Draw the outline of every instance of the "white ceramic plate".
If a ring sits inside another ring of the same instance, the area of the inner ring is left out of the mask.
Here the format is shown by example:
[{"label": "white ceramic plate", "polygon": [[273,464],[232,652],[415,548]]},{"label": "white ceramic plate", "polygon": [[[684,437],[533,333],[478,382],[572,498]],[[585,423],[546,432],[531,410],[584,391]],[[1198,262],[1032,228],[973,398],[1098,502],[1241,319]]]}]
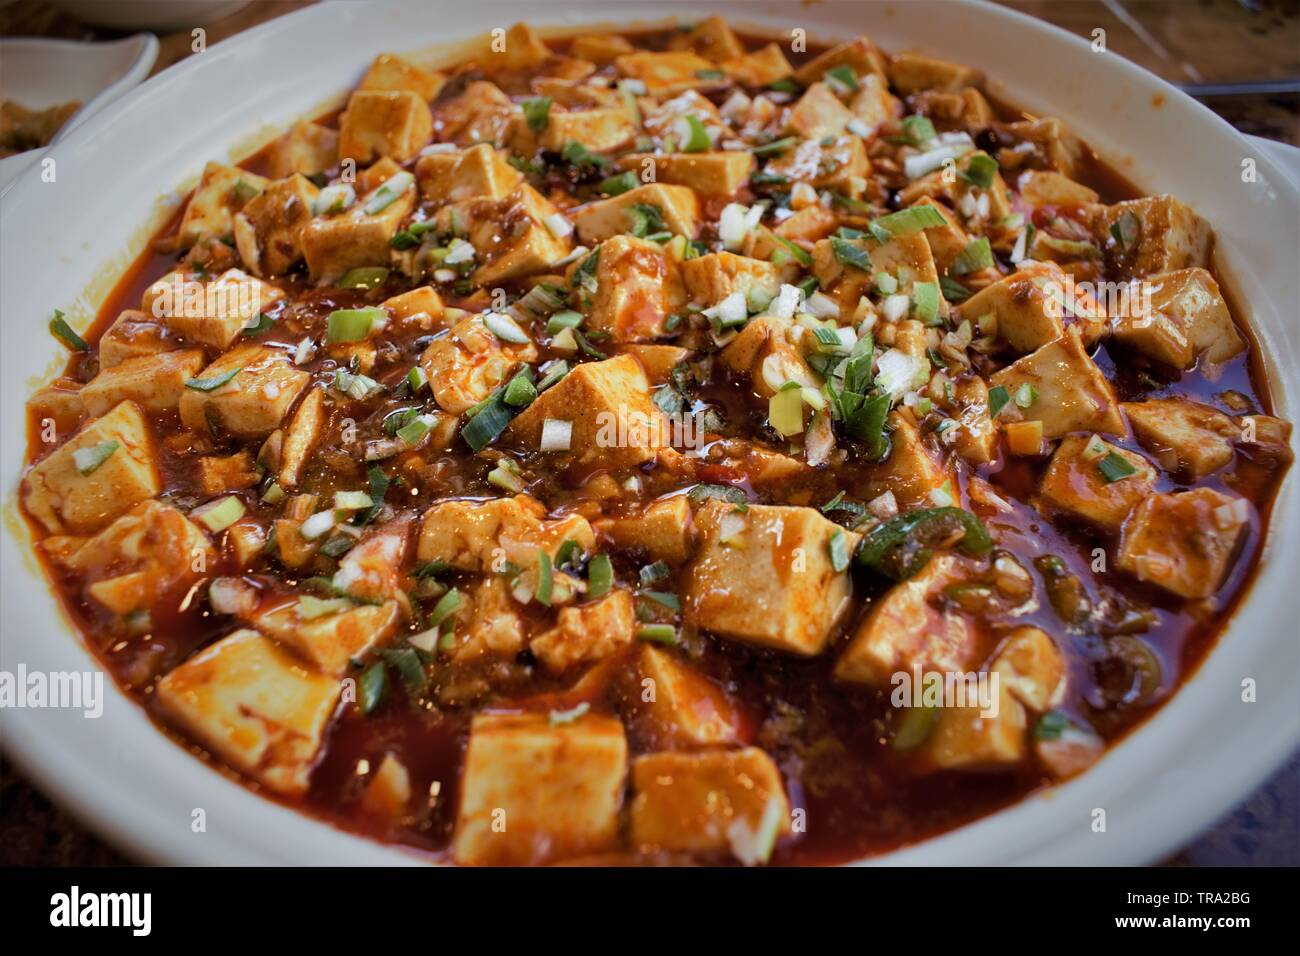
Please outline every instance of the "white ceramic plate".
[{"label": "white ceramic plate", "polygon": [[[157,57],[159,46],[157,38],[150,34],[139,34],[108,43],[87,43],[61,40],[20,38],[0,40],[0,61],[3,65],[3,96],[31,109],[45,108],[77,100],[83,104],[54,137],[56,143],[83,121],[146,78]],[[0,160],[0,192],[43,154],[43,149],[28,151]]]},{"label": "white ceramic plate", "polygon": [[[293,120],[339,102],[375,54],[467,38],[524,17],[536,25],[656,22],[675,12],[695,20],[704,8],[655,2],[451,3],[411,0],[392,4],[330,4],[279,19],[171,68],[86,122],[50,151],[58,162],[58,183],[22,182],[0,201],[0,351],[3,416],[0,457],[8,513],[0,562],[0,668],[59,671],[91,669],[96,663],[68,628],[33,561],[13,504],[23,451],[22,407],[31,387],[49,375],[61,353],[43,327],[55,307],[85,323],[118,272],[141,249],[149,228],[180,189],[193,183],[206,160],[237,158]],[[795,26],[830,42],[866,32],[888,50],[917,48],[983,69],[1005,97],[1036,113],[1060,115],[1141,187],[1171,192],[1197,209],[1217,228],[1219,268],[1237,291],[1268,359],[1279,414],[1296,420],[1300,393],[1300,268],[1300,192],[1275,160],[1201,106],[1145,72],[1060,31],[1004,9],[968,3],[745,3],[710,5],[734,21],[786,35]],[[1296,638],[1300,607],[1294,569],[1300,565],[1300,484],[1293,472],[1281,490],[1260,575],[1242,609],[1201,669],[1155,717],[1082,777],[959,830],[887,856],[878,862],[925,864],[1039,863],[1126,864],[1147,862],[1178,847],[1256,787],[1300,743],[1300,642]],[[61,710],[11,710],[1,713],[5,749],[51,795],[135,855],[170,863],[384,863],[412,861],[413,855],[342,833],[255,795],[187,754],[157,731],[137,706],[113,690],[100,720]],[[1241,703],[1241,681],[1257,680],[1258,702]],[[1093,810],[1106,810],[1106,833],[1092,831]],[[192,814],[205,810],[206,833],[191,832]],[[1242,181],[1243,160],[1253,160],[1254,182]]]}]

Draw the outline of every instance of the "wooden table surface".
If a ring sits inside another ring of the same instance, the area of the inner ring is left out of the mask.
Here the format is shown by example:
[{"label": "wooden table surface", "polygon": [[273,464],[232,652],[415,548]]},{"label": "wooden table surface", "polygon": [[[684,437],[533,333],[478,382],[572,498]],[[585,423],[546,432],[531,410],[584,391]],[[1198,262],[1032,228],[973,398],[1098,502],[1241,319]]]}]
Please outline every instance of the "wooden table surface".
[{"label": "wooden table surface", "polygon": [[[1004,5],[1048,21],[1090,40],[1095,29],[1105,29],[1107,48],[1192,93],[1242,131],[1300,146],[1300,0],[1002,0]],[[1199,839],[1166,862],[1172,865],[1300,865],[1300,757],[1298,753],[1273,779]],[[0,766],[0,865],[115,864],[132,862],[93,836],[6,763]],[[112,38],[116,34],[83,25],[44,0],[20,0],[0,7],[0,36],[39,36],[94,40]],[[209,46],[258,24],[308,5],[314,0],[260,0],[223,19],[202,25]],[[154,74],[191,55],[191,34],[186,30],[162,36]]]}]

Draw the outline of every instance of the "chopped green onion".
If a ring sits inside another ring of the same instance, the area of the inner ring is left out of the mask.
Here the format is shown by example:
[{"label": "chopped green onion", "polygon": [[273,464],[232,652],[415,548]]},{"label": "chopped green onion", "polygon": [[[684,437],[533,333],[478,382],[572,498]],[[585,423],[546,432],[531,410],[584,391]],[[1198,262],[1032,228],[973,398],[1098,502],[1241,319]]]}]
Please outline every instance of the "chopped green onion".
[{"label": "chopped green onion", "polygon": [[935,325],[938,320],[938,308],[940,300],[939,285],[934,282],[917,282],[913,284],[912,297],[912,304],[915,316],[925,326]]},{"label": "chopped green onion", "polygon": [[807,267],[813,265],[813,259],[811,254],[793,242],[775,233],[771,233],[772,237],[801,265]]},{"label": "chopped green onion", "polygon": [[978,187],[987,189],[993,185],[998,169],[998,163],[994,158],[984,153],[976,153],[971,155],[965,169],[959,173],[960,178]]},{"label": "chopped green onion", "polygon": [[648,586],[666,581],[670,577],[671,569],[664,561],[656,561],[640,569],[639,575],[642,586]]},{"label": "chopped green onion", "polygon": [[945,275],[940,278],[939,283],[945,299],[950,302],[960,302],[970,297],[971,292],[968,288]]},{"label": "chopped green onion", "polygon": [[345,598],[322,599],[309,595],[301,595],[298,599],[296,610],[297,616],[303,620],[313,620],[325,616],[347,610],[355,606],[353,602]]},{"label": "chopped green onion", "polygon": [[280,504],[287,496],[285,491],[279,486],[278,482],[272,481],[263,494],[261,500],[266,503],[272,505]]},{"label": "chopped green onion", "polygon": [[1062,711],[1053,709],[1043,714],[1036,723],[1033,732],[1036,738],[1042,740],[1058,740],[1064,732],[1070,725],[1068,718]]},{"label": "chopped green onion", "polygon": [[778,92],[790,94],[797,94],[801,92],[801,88],[797,82],[791,77],[786,77],[774,81],[768,84],[768,89]]},{"label": "chopped green onion", "polygon": [[241,201],[246,202],[258,195],[260,191],[253,185],[240,178],[236,182],[232,190],[236,198]]},{"label": "chopped green onion", "polygon": [[939,712],[937,707],[923,706],[913,706],[904,708],[890,745],[893,750],[904,752],[914,750],[927,740],[938,722]]},{"label": "chopped green onion", "polygon": [[1125,210],[1110,227],[1110,233],[1125,251],[1134,247],[1138,240],[1141,230],[1141,223],[1138,217],[1129,210]]},{"label": "chopped green onion", "polygon": [[117,440],[107,440],[94,446],[76,449],[73,453],[74,463],[79,473],[83,476],[92,474],[119,449],[120,445]]},{"label": "chopped green onion", "polygon": [[680,148],[684,152],[698,152],[708,150],[712,143],[704,124],[694,113],[683,116],[689,130],[689,134]]},{"label": "chopped green onion", "polygon": [[833,87],[841,88],[846,92],[856,92],[859,88],[858,80],[852,68],[846,64],[842,64],[825,71],[822,78]]},{"label": "chopped green onion", "polygon": [[1002,385],[997,385],[990,389],[988,394],[989,402],[989,413],[991,418],[996,418],[1004,406],[1011,400],[1008,389]]},{"label": "chopped green onion", "polygon": [[330,344],[361,341],[367,338],[376,322],[385,322],[389,313],[381,307],[372,306],[355,309],[342,309],[331,312],[328,318],[326,342]]},{"label": "chopped green onion", "polygon": [[406,377],[406,381],[412,395],[414,395],[421,391],[428,383],[428,379],[426,374],[421,367],[417,365],[412,368]]},{"label": "chopped green onion", "polygon": [[538,393],[534,384],[524,377],[515,377],[507,385],[503,395],[504,402],[512,407],[521,408],[526,406],[536,399]]},{"label": "chopped green onion", "polygon": [[675,645],[679,643],[679,638],[677,630],[673,625],[664,623],[657,623],[653,624],[643,624],[638,627],[636,634],[637,640],[667,645]]},{"label": "chopped green onion", "polygon": [[334,495],[334,506],[336,510],[358,510],[371,508],[373,501],[368,493],[361,491],[336,491]]},{"label": "chopped green onion", "polygon": [[383,386],[375,380],[364,375],[351,373],[341,368],[335,370],[334,387],[339,391],[358,401],[363,401],[383,390]]},{"label": "chopped green onion", "polygon": [[675,593],[655,590],[641,590],[640,596],[675,611],[681,611],[681,603],[679,598]]},{"label": "chopped green onion", "polygon": [[373,289],[383,284],[391,273],[387,267],[361,267],[350,270],[341,277],[337,284],[337,288],[352,289],[357,288],[367,290]]},{"label": "chopped green onion", "polygon": [[967,275],[992,267],[994,262],[988,237],[982,236],[971,241],[955,259],[951,267],[951,272],[957,275]]},{"label": "chopped green onion", "polygon": [[765,144],[751,148],[751,153],[756,156],[770,155],[782,153],[798,142],[799,138],[794,136],[790,136],[775,140]]},{"label": "chopped green onion", "polygon": [[1097,466],[1099,471],[1107,483],[1113,483],[1136,474],[1137,470],[1135,466],[1116,452],[1111,452],[1100,461]]},{"label": "chopped green onion", "polygon": [[901,124],[902,133],[907,144],[919,148],[931,142],[936,138],[937,134],[932,122],[928,117],[920,115],[912,115],[905,118]]},{"label": "chopped green onion", "polygon": [[538,581],[534,596],[538,603],[548,607],[551,605],[553,590],[553,572],[551,558],[543,551],[538,551]]},{"label": "chopped green onion", "polygon": [[545,329],[548,335],[555,335],[565,328],[576,328],[582,324],[584,317],[578,312],[571,310],[563,310],[552,315],[548,318]]},{"label": "chopped green onion", "polygon": [[701,69],[695,71],[696,77],[703,80],[722,80],[726,78],[725,71],[714,69]]},{"label": "chopped green onion", "polygon": [[49,329],[51,333],[72,351],[86,351],[90,348],[89,344],[70,327],[60,310],[55,310],[54,316],[49,323]]},{"label": "chopped green onion", "polygon": [[550,96],[523,99],[520,103],[524,117],[529,128],[534,132],[538,132],[546,128],[549,122],[549,117],[553,101]]},{"label": "chopped green onion", "polygon": [[424,686],[427,680],[427,675],[419,655],[415,649],[410,646],[380,650],[378,655],[386,662],[394,667],[408,689],[417,691]]},{"label": "chopped green onion", "polygon": [[930,205],[911,206],[878,218],[871,223],[873,237],[877,235],[876,229],[883,229],[892,237],[908,236],[928,229],[945,226],[946,222],[941,213]]},{"label": "chopped green onion", "polygon": [[367,715],[376,710],[386,695],[387,687],[387,678],[385,666],[382,662],[376,662],[363,672],[359,682],[360,697],[359,701],[362,712]]},{"label": "chopped green onion", "polygon": [[457,588],[451,588],[438,601],[426,619],[426,625],[430,628],[438,627],[461,607],[463,596]]},{"label": "chopped green onion", "polygon": [[597,554],[588,562],[588,596],[597,597],[606,593],[613,584],[613,569],[610,557],[605,554]]},{"label": "chopped green onion", "polygon": [[184,384],[188,388],[195,390],[209,392],[217,389],[229,382],[241,371],[241,367],[211,378],[203,379],[187,379]]},{"label": "chopped green onion", "polygon": [[274,325],[274,321],[269,316],[264,313],[259,313],[257,317],[257,322],[250,326],[245,326],[242,331],[245,336],[253,336],[268,330]]},{"label": "chopped green onion", "polygon": [[415,183],[415,177],[409,172],[404,170],[396,173],[377,189],[366,202],[362,211],[367,215],[374,215],[384,210]]},{"label": "chopped green onion", "polygon": [[590,711],[590,703],[584,701],[567,710],[551,710],[548,715],[548,723],[552,726],[560,726],[572,724]]},{"label": "chopped green onion", "polygon": [[832,534],[828,542],[828,546],[832,568],[837,573],[844,571],[849,565],[849,554],[846,535],[843,530],[837,528]]},{"label": "chopped green onion", "polygon": [[246,509],[244,503],[238,498],[232,495],[226,497],[213,506],[204,509],[201,514],[195,515],[199,521],[213,533],[218,533],[233,524],[245,514]]},{"label": "chopped green onion", "polygon": [[852,266],[863,271],[869,272],[872,267],[870,256],[863,247],[856,245],[853,241],[835,236],[830,238],[832,250],[836,258],[841,264]]},{"label": "chopped green onion", "polygon": [[438,422],[437,416],[432,414],[420,414],[396,430],[395,435],[405,443],[413,446],[419,443]]},{"label": "chopped green onion", "polygon": [[1023,409],[1029,408],[1038,398],[1038,391],[1032,384],[1026,382],[1018,387],[1014,396],[1014,401],[1017,406]]},{"label": "chopped green onion", "polygon": [[536,390],[540,393],[558,382],[567,375],[569,368],[567,361],[563,360],[557,360],[550,366],[536,385]]},{"label": "chopped green onion", "polygon": [[564,144],[561,153],[561,158],[567,163],[580,169],[585,168],[596,168],[608,165],[609,159],[592,152],[581,143],[575,140],[570,140]]},{"label": "chopped green onion", "polygon": [[641,184],[635,172],[627,171],[619,174],[612,175],[601,182],[597,188],[600,192],[610,196],[616,196],[636,188]]}]

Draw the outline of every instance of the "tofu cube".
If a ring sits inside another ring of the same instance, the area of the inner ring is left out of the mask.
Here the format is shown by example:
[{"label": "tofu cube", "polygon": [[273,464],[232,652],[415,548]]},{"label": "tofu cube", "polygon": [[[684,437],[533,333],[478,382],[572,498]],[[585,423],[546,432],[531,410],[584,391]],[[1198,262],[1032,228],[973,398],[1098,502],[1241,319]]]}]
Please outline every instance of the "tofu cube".
[{"label": "tofu cube", "polygon": [[639,683],[629,698],[633,706],[633,719],[639,733],[655,750],[680,749],[734,745],[740,742],[740,713],[722,689],[672,652],[644,644],[639,648],[638,669]]},{"label": "tofu cube", "polygon": [[313,205],[320,190],[300,174],[273,182],[247,205],[234,219],[234,233],[237,248],[246,267],[255,275],[279,276],[287,272],[302,260],[300,235],[303,228],[312,218]]},{"label": "tofu cube", "polygon": [[341,158],[350,158],[365,166],[381,157],[389,157],[399,163],[410,161],[430,140],[432,133],[432,117],[427,103],[419,94],[406,90],[371,90],[361,89],[353,93],[340,119],[339,153]]},{"label": "tofu cube", "polygon": [[848,65],[857,77],[873,75],[885,81],[887,64],[884,56],[868,37],[861,36],[831,48],[815,57],[796,71],[795,78],[802,86],[807,87],[822,79],[827,71],[841,65]]},{"label": "tofu cube", "polygon": [[568,454],[580,465],[599,462],[602,468],[615,469],[635,466],[655,459],[660,450],[670,448],[671,436],[668,422],[661,410],[650,401],[645,372],[634,357],[621,355],[606,360],[579,364],[558,383],[550,387],[512,421],[508,429],[510,439],[529,449],[539,449],[544,425],[547,420],[569,421],[571,425],[571,437]]},{"label": "tofu cube", "polygon": [[640,756],[633,762],[632,779],[635,795],[631,808],[631,843],[643,853],[657,850],[686,852],[727,851],[744,844],[759,832],[770,801],[778,805],[778,836],[790,833],[790,810],[781,775],[773,760],[758,747],[731,751],[718,750],[695,753],[665,752]]},{"label": "tofu cube", "polygon": [[587,326],[591,329],[608,334],[612,342],[645,342],[664,333],[663,324],[668,315],[679,312],[686,300],[681,276],[677,265],[657,243],[627,235],[618,235],[600,245],[596,271],[597,289],[593,297]]},{"label": "tofu cube", "polygon": [[288,132],[275,141],[269,153],[269,170],[272,178],[281,179],[297,173],[310,176],[320,173],[338,164],[339,158],[338,148],[339,132],[312,122],[299,122]]},{"label": "tofu cube", "polygon": [[[475,246],[481,263],[473,275],[473,281],[480,286],[488,286],[511,279],[547,271],[557,262],[565,258],[573,247],[570,236],[558,236],[546,222],[559,211],[532,187],[524,183],[502,200],[473,200],[462,207],[469,225],[469,241]],[[444,207],[438,217],[450,216],[452,207]]]},{"label": "tofu cube", "polygon": [[437,203],[462,201],[474,198],[503,199],[518,187],[523,180],[523,174],[508,164],[503,154],[488,143],[481,143],[457,153],[435,153],[423,156],[417,161],[415,170],[422,199]]},{"label": "tofu cube", "polygon": [[510,580],[502,575],[493,575],[481,579],[473,585],[468,595],[469,600],[457,613],[458,622],[467,621],[464,627],[457,629],[457,636],[464,639],[453,651],[454,660],[458,663],[489,657],[512,657],[524,649],[528,625],[520,613],[521,605],[512,596]]},{"label": "tofu cube", "polygon": [[1032,626],[1021,626],[1010,631],[1000,644],[989,671],[998,675],[1000,684],[1016,699],[1032,711],[1042,713],[1054,706],[1063,698],[1067,679],[1066,663],[1055,641],[1042,629]]},{"label": "tofu cube", "polygon": [[746,86],[765,87],[792,75],[792,68],[779,44],[770,43],[758,50],[721,62],[720,66],[734,82]]},{"label": "tofu cube", "polygon": [[1231,566],[1242,531],[1248,526],[1251,509],[1247,499],[1224,494],[1207,487],[1181,493],[1152,495],[1137,506],[1124,528],[1117,564],[1119,568],[1139,579],[1159,586],[1176,595],[1191,600],[1211,598],[1215,594]]},{"label": "tofu cube", "polygon": [[980,318],[991,313],[996,317],[996,326],[999,337],[1018,353],[1029,353],[1058,339],[1064,330],[1059,300],[1048,286],[1052,279],[1040,270],[1032,269],[1013,273],[986,286],[956,307],[954,317],[955,322],[971,321],[973,328]]},{"label": "tofu cube", "polygon": [[924,745],[924,755],[936,769],[972,771],[999,769],[1022,762],[1027,754],[1027,716],[1024,706],[1014,697],[1009,688],[999,681],[996,715],[984,716],[979,706],[941,707],[934,728]]},{"label": "tofu cube", "polygon": [[525,23],[515,23],[505,34],[500,43],[490,42],[480,56],[480,66],[485,72],[494,73],[513,71],[533,70],[547,61],[553,54],[537,33]]},{"label": "tofu cube", "polygon": [[869,74],[859,78],[859,89],[850,101],[850,108],[856,119],[866,125],[873,135],[884,124],[900,117],[903,111],[902,103],[890,92],[887,80],[876,74]]},{"label": "tofu cube", "polygon": [[398,327],[405,326],[427,330],[441,324],[445,311],[445,305],[440,295],[429,286],[421,286],[385,300],[382,305],[390,314]]},{"label": "tofu cube", "polygon": [[346,211],[331,216],[314,219],[303,227],[299,235],[299,240],[308,269],[313,279],[319,283],[335,280],[352,269],[368,266],[387,266],[390,262],[390,241],[415,204],[416,192],[414,184],[386,206],[373,214],[365,213],[366,205],[384,185],[380,185]]},{"label": "tofu cube", "polygon": [[758,316],[747,323],[736,337],[726,344],[719,356],[725,367],[739,374],[749,373],[753,390],[762,397],[770,397],[787,381],[795,381],[804,386],[820,388],[820,382],[807,364],[794,338],[796,327],[792,321],[771,316]]},{"label": "tofu cube", "polygon": [[480,714],[474,718],[466,751],[459,806],[452,848],[454,858],[462,865],[537,865],[616,848],[627,766],[627,743],[620,721],[603,715],[586,715],[570,723],[552,724],[544,714]]},{"label": "tofu cube", "polygon": [[534,568],[538,562],[538,552],[543,550],[553,558],[566,540],[573,540],[586,552],[591,553],[595,544],[594,532],[585,518],[576,513],[553,519],[545,519],[545,510],[539,502],[525,495],[482,501],[460,500],[443,501],[429,508],[424,515],[417,553],[420,562],[442,561],[461,571],[504,573],[508,561],[522,568]]},{"label": "tofu cube", "polygon": [[570,45],[570,52],[573,57],[591,62],[600,66],[608,65],[621,55],[634,52],[635,48],[625,37],[615,34],[599,34],[574,37]]},{"label": "tofu cube", "polygon": [[[1122,274],[1133,277],[1149,276],[1194,267],[1209,266],[1214,237],[1211,226],[1188,206],[1168,194],[1125,201],[1105,208],[1099,219],[1098,237],[1105,242],[1107,256],[1111,266]],[[1125,249],[1111,232],[1125,216],[1136,218],[1137,237],[1131,248]]]},{"label": "tofu cube", "polygon": [[712,15],[698,23],[689,30],[675,35],[669,43],[669,50],[679,51],[688,50],[719,63],[739,57],[744,53],[744,46],[723,17],[716,15]]},{"label": "tofu cube", "polygon": [[650,183],[610,198],[593,202],[581,207],[574,212],[572,219],[583,242],[595,243],[629,231],[632,225],[629,210],[638,204],[658,207],[667,228],[672,232],[693,239],[698,234],[699,204],[694,192],[687,187],[660,183]]},{"label": "tofu cube", "polygon": [[748,151],[724,150],[692,153],[676,153],[660,155],[637,153],[622,157],[619,162],[622,167],[640,174],[649,159],[653,163],[656,181],[688,188],[701,195],[710,196],[731,196],[746,184],[755,166],[754,157]]},{"label": "tofu cube", "polygon": [[967,87],[976,87],[982,85],[983,77],[979,71],[954,63],[914,53],[901,53],[892,57],[889,66],[889,77],[892,84],[901,94],[908,95],[926,90],[955,92]]},{"label": "tofu cube", "polygon": [[843,133],[848,122],[853,118],[853,114],[839,99],[826,83],[816,82],[809,87],[789,113],[786,123],[787,132],[809,139],[818,140],[828,137],[837,137]]},{"label": "tofu cube", "polygon": [[149,286],[142,299],[142,307],[147,314],[162,322],[190,343],[205,345],[222,350],[230,348],[245,327],[255,322],[258,314],[286,295],[283,291],[240,270],[231,268],[212,281],[199,282],[195,277],[177,272],[170,273]]},{"label": "tofu cube", "polygon": [[28,399],[27,406],[28,416],[43,430],[48,422],[53,422],[57,433],[69,433],[75,430],[85,418],[86,412],[81,395],[81,384],[72,379],[60,378],[39,390]]},{"label": "tofu cube", "polygon": [[180,598],[179,590],[190,585],[216,558],[216,552],[204,531],[175,508],[148,499],[137,505],[61,560],[63,566],[81,576],[91,597],[114,613],[123,616],[135,611],[176,604]]},{"label": "tofu cube", "polygon": [[639,51],[617,57],[614,62],[620,76],[641,80],[645,85],[648,94],[653,97],[673,96],[688,90],[708,90],[721,88],[729,82],[724,78],[716,79],[711,77],[716,68],[712,62],[692,52],[659,52]]},{"label": "tofu cube", "polygon": [[229,456],[208,455],[198,459],[200,486],[207,497],[214,498],[227,492],[236,491],[255,486],[261,481],[261,471],[256,467],[252,455],[245,450]]},{"label": "tofu cube", "polygon": [[987,129],[997,118],[992,106],[978,89],[972,87],[956,92],[948,92],[932,90],[915,94],[913,101],[916,113],[927,116],[938,124],[950,124],[973,135]]},{"label": "tofu cube", "polygon": [[756,305],[765,305],[779,293],[781,278],[778,268],[769,262],[723,251],[700,256],[683,262],[681,268],[687,292],[692,301],[707,306],[715,305],[737,291],[743,294]]},{"label": "tofu cube", "polygon": [[928,502],[932,491],[945,483],[949,477],[948,472],[943,468],[935,451],[928,447],[912,419],[896,410],[890,413],[887,422],[891,430],[889,454],[884,461],[871,467],[868,488],[872,498],[891,490],[899,503],[905,506],[919,505]]},{"label": "tofu cube", "polygon": [[256,632],[244,628],[207,647],[165,676],[156,687],[156,699],[164,714],[186,734],[239,771],[276,793],[297,797],[306,792],[314,763],[342,689],[339,680],[307,670],[292,654]]},{"label": "tofu cube", "polygon": [[346,676],[354,662],[362,661],[370,651],[387,643],[396,632],[401,616],[398,604],[393,600],[380,605],[361,605],[312,618],[304,616],[300,602],[295,600],[272,609],[258,612],[250,622],[260,631],[288,647],[322,673],[338,677]]},{"label": "tofu cube", "polygon": [[895,585],[871,607],[836,663],[834,673],[836,679],[883,689],[890,689],[893,675],[900,672],[964,672],[972,666],[978,649],[978,637],[975,630],[960,612],[942,607],[937,600],[947,587],[964,583],[977,577],[981,570],[973,561],[945,551],[935,555],[918,574]]},{"label": "tofu cube", "polygon": [[1124,434],[1125,428],[1112,387],[1085,350],[1078,325],[1070,325],[1063,336],[1027,355],[993,375],[990,380],[991,386],[1004,386],[1013,397],[1021,386],[1028,384],[1036,390],[1037,396],[1028,408],[1021,410],[1015,402],[1008,402],[999,414],[1009,420],[1041,420],[1045,438],[1058,438],[1070,432],[1088,430],[1113,434]]},{"label": "tofu cube", "polygon": [[480,143],[506,143],[514,131],[522,112],[502,90],[491,82],[480,80],[466,84],[464,92],[449,103],[439,105],[439,140],[444,141],[453,140],[462,146]]},{"label": "tofu cube", "polygon": [[447,79],[441,73],[424,70],[396,54],[382,53],[377,56],[367,71],[358,88],[362,90],[409,91],[416,94],[426,102],[433,100],[441,90]]},{"label": "tofu cube", "polygon": [[1202,268],[1192,268],[1149,277],[1132,288],[1137,291],[1127,299],[1128,308],[1112,320],[1115,339],[1177,369],[1187,370],[1199,357],[1209,364],[1220,364],[1245,350],[1245,340],[1235,325],[1227,305],[1212,275]]},{"label": "tofu cube", "polygon": [[643,117],[643,128],[647,135],[664,139],[680,140],[681,121],[692,114],[712,135],[715,130],[720,137],[727,128],[727,124],[717,107],[708,98],[693,90],[687,90],[679,95],[659,101],[649,97],[637,101]]},{"label": "tofu cube", "polygon": [[[66,443],[32,466],[22,481],[22,501],[25,508],[48,532],[58,534],[87,534],[101,529],[142,501],[157,496],[162,490],[156,451],[150,429],[138,405],[131,401],[124,401],[102,417],[89,421]],[[83,475],[77,467],[75,454],[79,449],[91,450],[115,441],[118,447],[91,472]]]},{"label": "tofu cube", "polygon": [[650,344],[626,344],[619,351],[633,356],[641,363],[651,386],[662,385],[668,381],[674,368],[692,356],[692,350],[673,345]]},{"label": "tofu cube", "polygon": [[1098,203],[1100,197],[1095,191],[1075,181],[1062,173],[1049,170],[1026,170],[1019,178],[1018,188],[1022,200],[1034,206],[1048,205],[1061,206]]},{"label": "tofu cube", "polygon": [[1241,438],[1242,430],[1229,416],[1209,406],[1179,398],[1175,399],[1149,399],[1143,402],[1125,403],[1121,406],[1138,441],[1157,458],[1166,471],[1178,473],[1191,480],[1203,478],[1230,463],[1234,455],[1233,442]]},{"label": "tofu cube", "polygon": [[217,388],[205,391],[188,388],[181,397],[179,407],[181,420],[186,427],[205,434],[213,430],[221,430],[239,439],[263,439],[281,425],[287,413],[310,380],[310,373],[294,368],[287,352],[259,344],[247,344],[236,348],[222,356],[202,371],[199,378],[203,380],[217,379],[233,371],[234,377]]},{"label": "tofu cube", "polygon": [[98,348],[100,369],[110,368],[130,358],[152,355],[178,347],[175,338],[168,327],[152,319],[142,311],[125,309],[99,339]]},{"label": "tofu cube", "polygon": [[1074,177],[1079,174],[1086,147],[1082,140],[1059,118],[1046,117],[1038,119],[1017,121],[1006,125],[1007,131],[1019,139],[1032,145],[1036,154],[1044,161],[1049,169]]},{"label": "tofu cube", "polygon": [[[1117,533],[1133,507],[1153,493],[1158,473],[1145,458],[1140,455],[1086,435],[1072,435],[1065,438],[1058,447],[1041,481],[1037,500],[1043,509],[1090,523],[1110,533]],[[1134,474],[1109,482],[1100,466],[1113,454],[1137,470]]]},{"label": "tofu cube", "polygon": [[645,554],[652,561],[662,560],[675,566],[685,562],[693,554],[692,515],[689,499],[683,495],[675,495],[652,503],[629,516],[605,518],[596,522],[596,530],[611,540],[617,549]]},{"label": "tofu cube", "polygon": [[178,232],[178,237],[183,248],[188,248],[205,237],[222,238],[232,235],[234,215],[252,198],[269,184],[269,180],[261,176],[235,167],[209,161],[205,168],[200,181],[186,207]]},{"label": "tofu cube", "polygon": [[571,141],[578,142],[591,151],[600,153],[620,149],[632,143],[638,131],[627,109],[620,107],[610,107],[585,110],[563,111],[552,109],[548,123],[538,139],[539,145],[549,151],[559,153]]},{"label": "tofu cube", "polygon": [[561,673],[577,664],[599,661],[634,641],[636,624],[634,604],[630,592],[615,589],[596,601],[572,607],[561,608],[557,616],[557,626],[532,639],[528,648],[552,673]]},{"label": "tofu cube", "polygon": [[511,376],[521,363],[534,361],[538,354],[532,343],[516,344],[504,342],[489,330],[480,315],[469,315],[455,322],[450,329],[438,334],[421,355],[420,364],[428,379],[435,398],[441,408],[455,415],[463,413],[488,397]]},{"label": "tofu cube", "polygon": [[186,349],[133,358],[103,369],[81,389],[81,400],[86,413],[92,416],[103,415],[123,400],[132,400],[148,412],[159,413],[175,411],[185,390],[185,381],[195,377],[206,362],[202,349]]},{"label": "tofu cube", "polygon": [[751,505],[743,514],[732,504],[714,500],[707,503],[695,516],[701,539],[698,557],[689,569],[685,605],[688,618],[702,630],[803,656],[820,654],[849,602],[852,588],[846,570],[837,571],[832,567],[830,546],[833,535],[843,535],[847,555],[852,553],[860,536],[829,521],[813,508]]},{"label": "tofu cube", "polygon": [[852,197],[860,196],[865,188],[865,179],[870,173],[870,165],[862,139],[851,135],[842,135],[829,142],[824,139],[808,139],[770,162],[766,168],[767,172],[784,176],[792,182],[805,182],[819,189],[827,189]]}]

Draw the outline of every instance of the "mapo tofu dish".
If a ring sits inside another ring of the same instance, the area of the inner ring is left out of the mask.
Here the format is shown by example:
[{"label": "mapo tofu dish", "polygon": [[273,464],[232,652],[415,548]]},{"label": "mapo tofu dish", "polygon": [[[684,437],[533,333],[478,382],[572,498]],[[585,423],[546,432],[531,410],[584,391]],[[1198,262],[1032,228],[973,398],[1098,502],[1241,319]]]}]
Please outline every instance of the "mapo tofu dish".
[{"label": "mapo tofu dish", "polygon": [[1170,697],[1206,654],[1247,589],[1265,539],[1271,499],[1290,461],[1289,424],[1273,416],[1258,351],[1212,270],[1213,227],[1173,195],[1140,196],[1058,118],[1027,115],[990,96],[977,70],[914,53],[885,53],[866,37],[810,49],[738,33],[718,17],[664,31],[543,38],[522,23],[486,39],[474,58],[436,71],[398,54],[379,54],[341,111],[300,123],[237,166],[216,161],[82,333],[60,312],[49,325],[72,353],[64,374],[29,400],[30,461],[19,495],[51,579],[85,639],[120,685],[189,750],[263,794],[349,830],[463,865],[843,862],[928,838],[1083,772]]}]

